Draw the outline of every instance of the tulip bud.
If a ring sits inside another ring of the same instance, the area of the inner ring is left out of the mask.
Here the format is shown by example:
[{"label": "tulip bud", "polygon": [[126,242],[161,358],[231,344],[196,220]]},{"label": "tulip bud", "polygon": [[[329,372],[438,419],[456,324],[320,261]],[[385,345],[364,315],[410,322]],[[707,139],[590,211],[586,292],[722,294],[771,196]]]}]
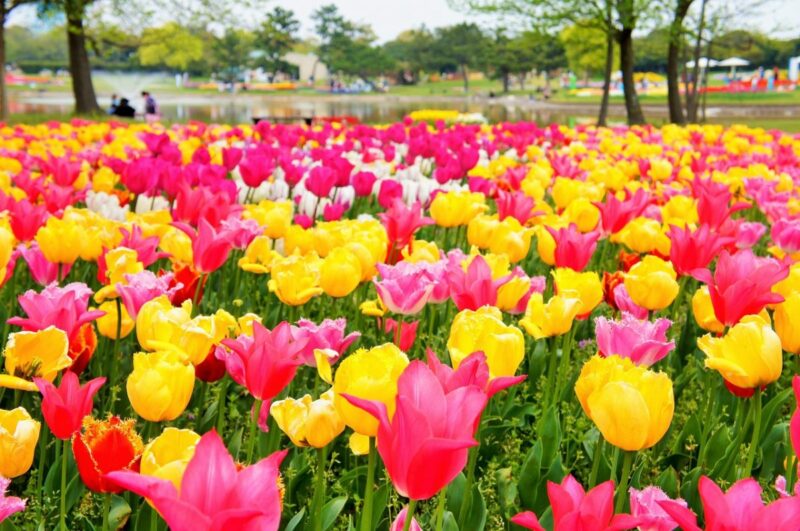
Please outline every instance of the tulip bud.
[{"label": "tulip bud", "polygon": [[638,305],[649,310],[660,310],[669,306],[677,296],[679,291],[679,286],[676,280],[677,275],[671,264],[653,255],[648,255],[640,262],[633,266],[625,276],[624,284],[628,293],[633,301]]},{"label": "tulip bud", "polygon": [[140,474],[170,481],[179,492],[182,478],[187,465],[194,455],[196,445],[200,439],[199,435],[192,430],[167,427],[161,434],[146,445],[141,456],[140,469]]},{"label": "tulip bud", "polygon": [[275,402],[271,405],[270,412],[279,427],[291,440],[296,445],[301,447],[310,446],[316,448],[323,448],[344,431],[345,425],[334,404],[334,391],[330,389],[314,402],[309,394],[298,400],[290,398]]},{"label": "tulip bud", "polygon": [[40,423],[32,419],[24,408],[20,407],[12,410],[0,410],[0,476],[11,479],[25,474],[31,467],[40,431]]},{"label": "tulip bud", "polygon": [[126,389],[132,408],[144,419],[155,422],[175,419],[184,411],[191,397],[195,378],[194,368],[185,355],[177,351],[158,351],[150,353],[138,353],[133,355],[133,370],[127,380]]},{"label": "tulip bud", "polygon": [[333,249],[323,261],[320,272],[320,285],[324,292],[330,296],[338,298],[347,296],[358,287],[362,273],[360,260],[356,254],[344,247],[338,247]]},{"label": "tulip bud", "polygon": [[784,302],[777,305],[774,314],[774,324],[775,330],[780,338],[783,350],[795,354],[800,354],[800,292],[794,292],[787,297]]},{"label": "tulip bud", "polygon": [[490,371],[491,378],[514,375],[524,356],[524,337],[521,331],[516,327],[507,325],[503,322],[500,310],[491,306],[484,306],[476,310],[463,310],[456,315],[452,323],[448,340],[447,346],[454,368],[458,368],[462,361],[475,352],[481,351],[485,354]]}]

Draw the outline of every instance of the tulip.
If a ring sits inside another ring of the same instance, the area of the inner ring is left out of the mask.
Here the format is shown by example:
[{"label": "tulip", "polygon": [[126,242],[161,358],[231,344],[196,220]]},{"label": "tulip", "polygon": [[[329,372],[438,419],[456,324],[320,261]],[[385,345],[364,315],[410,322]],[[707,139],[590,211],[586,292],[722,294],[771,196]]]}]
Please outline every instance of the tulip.
[{"label": "tulip", "polygon": [[581,304],[579,298],[570,296],[576,294],[566,292],[553,296],[545,305],[542,294],[534,293],[529,300],[524,317],[520,320],[520,324],[526,332],[536,339],[563,335],[569,332]]},{"label": "tulip", "polygon": [[22,406],[12,410],[0,410],[0,477],[13,479],[26,473],[31,468],[40,432],[40,423],[32,418]]},{"label": "tulip", "polygon": [[[567,475],[559,485],[551,481],[547,481],[547,492],[553,516],[554,531],[587,530],[599,530],[626,529],[637,527],[637,519],[625,514],[614,514],[613,498],[614,494],[614,481],[608,481],[594,487],[587,493],[572,475]],[[532,511],[516,514],[510,521],[524,528],[536,531],[545,531]]]},{"label": "tulip", "polygon": [[450,288],[450,293],[454,303],[459,310],[476,310],[483,306],[494,306],[497,300],[499,286],[507,279],[493,280],[492,271],[486,259],[482,255],[477,255],[470,262],[465,272],[461,264],[451,264],[448,268],[447,278]]},{"label": "tulip", "polygon": [[508,217],[497,225],[492,232],[488,248],[493,253],[506,255],[512,263],[516,263],[524,259],[528,255],[530,248],[531,238],[534,232],[532,228],[523,227],[517,219],[513,217]]},{"label": "tulip", "polygon": [[695,320],[701,328],[707,331],[721,334],[725,329],[725,325],[718,321],[715,314],[708,287],[702,284],[695,292],[692,298],[692,309]]},{"label": "tulip", "polygon": [[[755,479],[747,478],[737,482],[724,493],[708,476],[701,476],[698,485],[706,523],[705,530],[710,531],[744,531],[752,529],[792,529],[800,519],[800,497],[783,498],[765,505],[761,497],[761,487]],[[671,499],[657,502],[684,531],[700,531],[695,514],[683,504]]]},{"label": "tulip", "polygon": [[574,387],[584,412],[593,420],[606,441],[624,450],[635,451],[652,447],[664,436],[672,420],[674,409],[674,399],[671,379],[664,373],[657,373],[634,364],[630,359],[614,355],[606,357],[595,356],[585,363]]},{"label": "tulip", "polygon": [[310,446],[316,448],[324,448],[344,430],[345,425],[334,404],[334,396],[333,389],[329,389],[316,400],[312,400],[311,396],[307,394],[298,400],[290,398],[274,402],[270,408],[270,412],[280,429],[289,437],[293,444],[300,447]]},{"label": "tulip", "polygon": [[620,243],[624,244],[627,248],[637,253],[655,253],[662,256],[669,255],[671,243],[661,223],[653,219],[645,217],[638,217],[631,221],[620,231],[610,237],[610,242]]},{"label": "tulip", "polygon": [[143,450],[140,463],[140,471],[142,475],[169,481],[179,493],[183,476],[188,464],[194,455],[196,446],[200,439],[199,434],[187,429],[178,429],[168,426],[162,433],[147,444]]},{"label": "tulip", "polygon": [[474,217],[487,209],[485,202],[485,198],[483,194],[464,191],[452,191],[448,192],[441,192],[436,195],[430,205],[430,213],[431,217],[438,226],[445,227],[454,227],[467,225]]},{"label": "tulip", "polygon": [[151,477],[131,471],[117,471],[109,473],[106,480],[123,489],[129,490],[148,499],[166,522],[173,531],[210,531],[220,529],[239,529],[276,531],[280,525],[282,503],[279,485],[279,466],[287,452],[277,452],[253,465],[238,468],[218,434],[213,430],[201,437],[183,475],[180,493],[170,480]]},{"label": "tulip", "polygon": [[678,275],[691,275],[694,270],[706,268],[723,248],[734,242],[734,238],[720,235],[705,225],[694,231],[672,226],[668,234],[671,242],[669,257]]},{"label": "tulip", "polygon": [[415,232],[423,226],[429,225],[434,223],[432,219],[422,215],[422,206],[418,203],[414,203],[411,207],[407,207],[400,199],[395,199],[386,211],[378,215],[386,230],[392,252],[392,259],[394,251],[402,249],[407,246],[412,239]]},{"label": "tulip", "polygon": [[60,371],[72,366],[72,360],[68,354],[68,341],[66,333],[56,327],[50,326],[42,330],[34,332],[20,332],[9,334],[4,353],[6,375],[0,375],[0,387],[7,387],[34,392],[38,390],[32,379],[38,377],[52,382]]},{"label": "tulip", "polygon": [[796,219],[791,220],[783,219],[778,219],[772,224],[770,235],[775,244],[784,252],[788,254],[797,253],[800,249],[800,220]]},{"label": "tulip", "polygon": [[132,407],[141,417],[152,422],[169,421],[176,419],[185,409],[191,397],[194,386],[195,374],[194,368],[182,352],[176,351],[157,351],[149,353],[138,353],[133,355],[133,370],[127,379],[126,386],[127,394]]},{"label": "tulip", "polygon": [[706,335],[698,339],[698,346],[707,356],[704,366],[719,372],[726,381],[740,388],[755,389],[776,381],[781,373],[783,360],[780,337],[773,331],[768,322],[759,316],[746,316],[739,323],[730,328],[725,336],[718,338]]},{"label": "tulip", "polygon": [[0,477],[0,523],[12,515],[25,509],[26,501],[17,497],[5,495],[11,482],[8,478]]},{"label": "tulip", "polygon": [[676,273],[671,264],[653,255],[648,255],[640,262],[633,266],[625,276],[624,285],[633,302],[642,307],[652,311],[664,309],[674,301],[679,291],[679,286],[676,280]]},{"label": "tulip", "polygon": [[301,319],[297,322],[297,326],[292,326],[292,334],[295,339],[306,339],[306,344],[302,354],[304,365],[315,366],[314,350],[324,350],[333,354],[330,363],[335,363],[353,343],[361,336],[361,332],[344,333],[348,322],[343,318],[336,319],[324,319],[319,325],[307,319]]},{"label": "tulip", "polygon": [[21,242],[26,242],[32,240],[36,235],[39,229],[46,221],[48,217],[48,213],[45,205],[34,205],[27,198],[14,202],[9,210],[9,224],[17,240]]},{"label": "tulip", "polygon": [[480,351],[485,354],[490,371],[491,378],[507,376],[514,376],[524,357],[524,337],[521,331],[516,327],[507,325],[503,322],[501,313],[496,307],[485,306],[474,311],[470,310],[463,310],[456,315],[451,325],[447,346],[453,366],[456,370],[466,358],[473,353]]},{"label": "tulip", "polygon": [[320,271],[320,287],[330,296],[337,298],[345,297],[351,293],[358,287],[362,275],[361,268],[361,264],[357,256],[351,251],[343,247],[338,247],[333,250],[323,261]]},{"label": "tulip", "polygon": [[629,222],[643,213],[649,202],[648,192],[643,189],[639,189],[633,194],[627,191],[625,200],[620,201],[615,194],[610,193],[606,195],[605,202],[601,203],[594,203],[600,212],[603,230],[607,234],[613,234],[622,230]]},{"label": "tulip", "polygon": [[81,429],[82,422],[85,417],[91,414],[94,396],[107,379],[104,377],[96,378],[81,387],[76,373],[66,372],[63,377],[60,386],[56,387],[45,379],[35,378],[34,382],[42,395],[42,414],[51,432],[59,439],[66,440]]},{"label": "tulip", "polygon": [[125,274],[126,283],[116,283],[116,290],[122,299],[129,316],[135,319],[142,306],[147,302],[157,297],[164,295],[171,299],[183,284],[173,282],[174,276],[171,272],[157,277],[153,272],[147,270],[136,274]]},{"label": "tulip", "polygon": [[623,313],[622,321],[612,321],[599,316],[595,320],[595,334],[600,355],[605,357],[613,355],[631,359],[636,365],[648,367],[667,356],[675,346],[674,341],[667,341],[667,331],[672,324],[670,320],[662,318],[657,319],[653,322],[639,319],[627,313]]},{"label": "tulip", "polygon": [[105,314],[97,319],[97,328],[100,335],[109,339],[116,340],[117,338],[118,321],[122,321],[119,325],[119,338],[125,338],[133,331],[136,321],[130,317],[129,313],[124,305],[120,306],[120,311],[121,315],[118,318],[116,303],[113,301],[106,301],[99,306],[99,310]]},{"label": "tulip", "polygon": [[378,420],[377,447],[388,474],[399,494],[414,500],[424,500],[433,496],[454,479],[467,463],[468,449],[477,444],[473,437],[473,429],[486,404],[487,398],[483,390],[475,386],[461,387],[447,393],[430,368],[420,361],[413,361],[403,372],[398,381],[396,407],[392,415],[384,402],[370,400],[343,393],[342,397],[354,406],[361,409]]},{"label": "tulip", "polygon": [[419,313],[428,301],[434,289],[424,269],[409,264],[392,266],[377,264],[382,280],[373,280],[374,285],[381,300],[388,310],[394,313],[402,315],[413,315]]},{"label": "tulip", "polygon": [[298,306],[306,303],[313,297],[317,296],[324,292],[320,285],[320,278],[321,260],[313,254],[304,256],[294,255],[273,262],[271,272],[271,278],[268,283],[269,291],[274,292],[282,303],[292,306]]},{"label": "tulip", "polygon": [[388,317],[384,323],[383,331],[393,339],[395,344],[403,351],[407,352],[413,347],[417,334],[417,330],[420,322],[419,320],[411,322],[397,321]]},{"label": "tulip", "polygon": [[415,518],[412,518],[407,528],[406,524],[406,520],[408,517],[408,505],[400,511],[390,527],[389,531],[422,531],[422,529]]},{"label": "tulip", "polygon": [[75,435],[72,440],[72,447],[79,474],[85,485],[94,492],[118,493],[123,490],[105,476],[110,472],[120,470],[131,470],[138,471],[141,453],[143,449],[142,440],[136,432],[133,420],[122,420],[118,417],[112,416],[105,420],[98,420],[91,417],[84,419],[82,432]]},{"label": "tulip", "polygon": [[679,525],[659,504],[663,501],[670,501],[676,504],[685,507],[689,507],[684,499],[671,500],[660,488],[653,486],[649,486],[641,490],[633,488],[629,489],[631,515],[638,520],[638,525],[640,529],[645,529],[649,531],[672,531]]},{"label": "tulip", "polygon": [[100,303],[107,299],[118,297],[117,285],[125,284],[127,275],[134,275],[142,272],[145,269],[143,263],[139,261],[137,251],[123,247],[118,247],[106,253],[105,258],[107,269],[105,273],[108,283],[96,293],[94,298],[96,302]]},{"label": "tulip", "polygon": [[783,350],[795,354],[800,354],[800,292],[794,292],[781,303],[776,306],[774,314],[774,324],[775,330],[780,338]]},{"label": "tulip", "polygon": [[81,255],[84,249],[85,235],[83,229],[74,221],[50,216],[36,234],[36,241],[45,259],[49,262],[56,264],[73,264]]},{"label": "tulip", "polygon": [[227,233],[215,229],[206,219],[199,219],[197,232],[190,226],[184,223],[175,222],[174,226],[185,233],[192,240],[192,252],[194,268],[202,274],[208,274],[218,269],[225,263],[232,248],[230,237]]},{"label": "tulip", "polygon": [[[440,361],[435,352],[428,348],[427,353],[428,365],[442,385],[446,393],[460,387],[475,385],[484,390],[489,399],[499,392],[519,383],[525,380],[527,376],[503,377],[491,378],[485,354],[481,352],[476,352],[464,359],[457,369],[453,369]],[[477,424],[474,429],[477,430]]]},{"label": "tulip", "polygon": [[13,317],[8,320],[9,324],[21,327],[27,331],[37,331],[53,326],[64,331],[70,340],[74,338],[82,326],[103,315],[103,311],[91,311],[87,309],[92,292],[84,283],[70,283],[63,287],[51,283],[39,293],[29,290],[18,297],[19,304],[28,317]]},{"label": "tulip", "polygon": [[[26,263],[33,279],[37,284],[45,286],[67,276],[72,268],[72,264],[64,264],[54,263],[47,260],[38,244],[39,243],[33,242],[30,247],[20,246],[20,254]],[[1,237],[4,231],[0,231]]]},{"label": "tulip", "polygon": [[378,421],[371,416],[341,397],[345,394],[372,401],[381,401],[391,416],[394,412],[398,378],[408,364],[408,357],[395,344],[387,343],[369,350],[360,349],[343,360],[335,374],[334,385],[334,403],[345,424],[361,435],[372,437],[378,434]]},{"label": "tulip", "polygon": [[766,305],[782,302],[783,296],[770,291],[777,282],[786,278],[789,274],[788,264],[771,259],[758,257],[749,250],[743,250],[732,255],[726,251],[721,252],[714,274],[707,269],[693,272],[694,277],[708,285],[709,292],[717,320],[726,326],[732,326],[739,322],[745,315],[758,314]]},{"label": "tulip", "polygon": [[584,234],[580,232],[575,224],[570,224],[568,227],[555,229],[548,226],[545,227],[555,241],[554,260],[555,267],[566,267],[578,271],[582,271],[588,264],[597,246],[597,242],[600,236],[598,231],[589,232]]},{"label": "tulip", "polygon": [[594,272],[577,272],[567,268],[558,268],[552,272],[554,281],[556,294],[564,292],[572,292],[569,298],[578,298],[581,302],[578,311],[577,318],[582,319],[588,317],[597,305],[603,301],[603,288],[598,274]]}]

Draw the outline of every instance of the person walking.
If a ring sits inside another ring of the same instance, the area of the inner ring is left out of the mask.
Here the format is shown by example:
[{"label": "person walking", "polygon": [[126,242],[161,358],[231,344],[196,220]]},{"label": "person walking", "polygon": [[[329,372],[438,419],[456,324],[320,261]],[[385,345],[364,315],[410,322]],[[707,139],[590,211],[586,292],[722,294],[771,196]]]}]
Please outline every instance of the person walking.
[{"label": "person walking", "polygon": [[147,91],[142,91],[141,94],[144,100],[144,113],[145,119],[147,123],[151,123],[156,122],[160,120],[160,114],[159,110],[158,105],[154,97]]}]

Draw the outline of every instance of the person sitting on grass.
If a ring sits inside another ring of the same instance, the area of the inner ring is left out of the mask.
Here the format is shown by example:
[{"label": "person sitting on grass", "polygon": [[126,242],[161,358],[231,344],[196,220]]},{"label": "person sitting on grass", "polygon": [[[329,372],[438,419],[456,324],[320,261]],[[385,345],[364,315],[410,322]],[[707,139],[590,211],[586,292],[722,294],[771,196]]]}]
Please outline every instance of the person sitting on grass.
[{"label": "person sitting on grass", "polygon": [[112,114],[114,116],[125,118],[135,118],[135,109],[129,104],[129,100],[126,98],[122,98],[119,103],[115,108]]}]

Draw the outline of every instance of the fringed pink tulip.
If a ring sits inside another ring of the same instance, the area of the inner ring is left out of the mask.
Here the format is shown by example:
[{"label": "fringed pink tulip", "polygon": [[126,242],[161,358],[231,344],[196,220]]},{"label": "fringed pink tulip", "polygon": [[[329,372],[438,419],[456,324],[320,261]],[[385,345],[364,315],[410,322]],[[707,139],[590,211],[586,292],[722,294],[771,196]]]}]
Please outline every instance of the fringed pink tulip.
[{"label": "fringed pink tulip", "polygon": [[26,500],[11,496],[6,496],[6,492],[11,482],[10,480],[0,476],[0,523],[1,523],[10,516],[25,509],[26,505]]},{"label": "fringed pink tulip", "polygon": [[430,299],[434,286],[429,280],[424,270],[407,263],[403,262],[394,266],[389,266],[381,264],[376,265],[382,278],[380,281],[372,280],[379,296],[388,310],[393,313],[401,315],[414,315],[420,312]]},{"label": "fringed pink tulip", "polygon": [[687,504],[683,499],[671,500],[659,487],[649,486],[641,490],[633,488],[629,488],[631,516],[638,519],[638,526],[641,531],[671,531],[679,525],[659,504],[660,501],[672,501],[687,508]]},{"label": "fringed pink tulip", "polygon": [[604,357],[615,355],[631,359],[635,364],[648,367],[667,356],[675,348],[675,342],[667,340],[666,334],[672,323],[669,319],[660,318],[653,321],[643,320],[624,312],[621,320],[615,321],[600,317],[595,318],[595,333],[599,352]]}]

